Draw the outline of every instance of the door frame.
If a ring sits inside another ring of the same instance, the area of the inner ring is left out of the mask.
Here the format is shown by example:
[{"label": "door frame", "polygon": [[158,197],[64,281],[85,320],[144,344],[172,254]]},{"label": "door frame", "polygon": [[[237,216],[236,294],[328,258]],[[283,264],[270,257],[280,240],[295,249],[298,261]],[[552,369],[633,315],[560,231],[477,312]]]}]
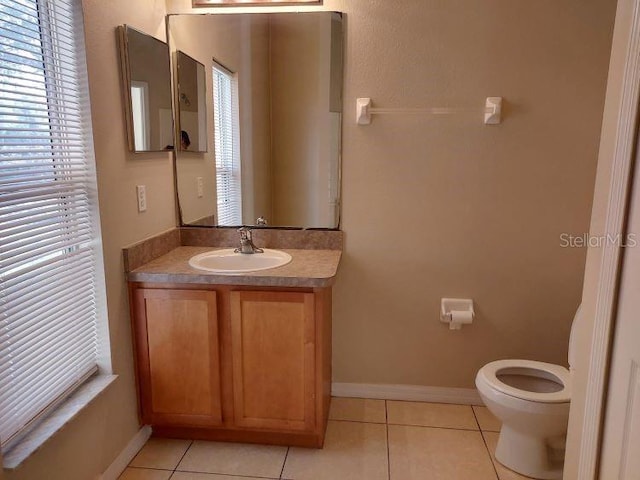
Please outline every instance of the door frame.
[{"label": "door frame", "polygon": [[[578,468],[578,479],[597,479],[601,446],[607,389],[609,377],[609,362],[612,352],[611,342],[618,299],[618,290],[622,251],[620,247],[612,242],[604,242],[597,285],[596,304],[584,411]],[[627,47],[621,98],[617,114],[614,156],[611,168],[611,174],[603,235],[615,238],[625,232],[628,214],[628,197],[633,173],[637,120],[639,111],[640,77],[640,0],[633,0],[633,15]]]}]

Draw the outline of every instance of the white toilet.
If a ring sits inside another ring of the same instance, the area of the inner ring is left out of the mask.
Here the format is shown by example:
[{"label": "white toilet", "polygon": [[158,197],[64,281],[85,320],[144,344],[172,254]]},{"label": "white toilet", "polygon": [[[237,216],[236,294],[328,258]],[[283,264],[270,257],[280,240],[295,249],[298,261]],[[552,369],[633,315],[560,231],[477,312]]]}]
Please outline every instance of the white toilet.
[{"label": "white toilet", "polygon": [[[485,404],[494,415],[503,422],[495,456],[501,464],[521,474],[532,478],[553,480],[562,478],[565,439],[567,428],[571,395],[570,373],[565,367],[537,361],[512,359],[494,361],[481,368],[476,377],[476,385]],[[575,315],[571,330],[569,349],[569,364],[572,365],[572,349],[576,328],[580,315],[580,306]]]}]

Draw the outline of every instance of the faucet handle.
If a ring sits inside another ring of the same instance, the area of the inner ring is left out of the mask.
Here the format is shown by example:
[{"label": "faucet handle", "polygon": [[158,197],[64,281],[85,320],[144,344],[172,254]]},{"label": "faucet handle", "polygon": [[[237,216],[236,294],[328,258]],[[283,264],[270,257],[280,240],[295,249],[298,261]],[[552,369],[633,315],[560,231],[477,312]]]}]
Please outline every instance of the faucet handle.
[{"label": "faucet handle", "polygon": [[264,250],[256,247],[255,246],[252,241],[252,231],[249,227],[243,226],[237,230],[240,234],[240,247],[234,250],[234,252],[239,253],[247,254],[256,253],[263,253]]},{"label": "faucet handle", "polygon": [[241,240],[251,240],[251,229],[247,227],[243,226],[244,227],[240,227],[237,231],[240,233]]},{"label": "faucet handle", "polygon": [[256,225],[259,226],[264,226],[268,225],[268,223],[265,217],[263,216],[259,216],[256,220]]}]

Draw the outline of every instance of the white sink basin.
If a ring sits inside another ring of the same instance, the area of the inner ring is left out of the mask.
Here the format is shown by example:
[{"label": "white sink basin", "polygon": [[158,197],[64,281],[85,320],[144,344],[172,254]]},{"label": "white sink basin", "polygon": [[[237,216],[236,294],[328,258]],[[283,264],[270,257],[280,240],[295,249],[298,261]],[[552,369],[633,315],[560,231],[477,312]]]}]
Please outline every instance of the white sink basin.
[{"label": "white sink basin", "polygon": [[189,261],[189,265],[194,268],[211,272],[225,274],[242,273],[269,269],[288,264],[292,259],[291,255],[281,251],[269,249],[264,249],[263,253],[245,254],[234,252],[233,248],[209,251],[192,257]]}]

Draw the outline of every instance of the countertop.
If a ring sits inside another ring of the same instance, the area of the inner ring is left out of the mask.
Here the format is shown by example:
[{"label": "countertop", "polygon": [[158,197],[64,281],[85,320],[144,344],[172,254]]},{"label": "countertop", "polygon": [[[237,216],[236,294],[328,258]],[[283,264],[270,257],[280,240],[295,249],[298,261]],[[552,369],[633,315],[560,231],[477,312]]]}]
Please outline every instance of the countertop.
[{"label": "countertop", "polygon": [[341,255],[341,250],[319,250],[279,249],[292,255],[292,261],[286,265],[266,270],[236,274],[219,274],[196,269],[188,264],[189,259],[195,255],[225,247],[202,247],[180,246],[128,273],[128,280],[133,282],[238,285],[290,287],[327,287],[334,283]]}]

